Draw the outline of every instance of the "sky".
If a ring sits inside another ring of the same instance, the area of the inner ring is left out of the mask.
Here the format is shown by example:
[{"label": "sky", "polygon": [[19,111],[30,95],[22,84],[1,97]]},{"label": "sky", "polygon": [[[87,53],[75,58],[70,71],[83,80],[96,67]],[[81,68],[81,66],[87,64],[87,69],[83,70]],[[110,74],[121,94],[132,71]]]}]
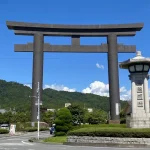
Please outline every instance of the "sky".
[{"label": "sky", "polygon": [[[150,0],[71,0],[27,0],[23,1],[17,0],[0,0],[0,79],[8,81],[13,81],[21,83],[27,86],[31,86],[32,82],[32,61],[33,53],[18,52],[14,52],[14,44],[25,44],[29,42],[33,42],[33,36],[26,36],[14,35],[13,31],[8,29],[6,25],[6,21],[32,22],[35,23],[60,24],[83,24],[87,25],[91,24],[112,24],[135,23],[144,23],[144,28],[133,37],[118,37],[118,43],[122,43],[128,45],[136,45],[137,49],[141,51],[144,57],[150,57],[149,43],[150,39]],[[91,93],[104,96],[109,96],[108,68],[107,55],[106,53],[44,53],[44,65],[43,84],[43,88],[50,88],[72,92],[76,91],[84,93]],[[119,69],[120,94],[120,98],[124,100],[130,100],[131,84],[128,76],[129,74],[127,70]],[[43,41],[53,44],[64,45],[71,44],[71,38],[67,37],[45,37]],[[93,38],[88,37],[86,38],[81,38],[81,45],[99,45],[102,43],[106,43],[106,38]],[[118,61],[121,62],[133,57],[135,57],[135,53],[123,53],[118,55]]]}]

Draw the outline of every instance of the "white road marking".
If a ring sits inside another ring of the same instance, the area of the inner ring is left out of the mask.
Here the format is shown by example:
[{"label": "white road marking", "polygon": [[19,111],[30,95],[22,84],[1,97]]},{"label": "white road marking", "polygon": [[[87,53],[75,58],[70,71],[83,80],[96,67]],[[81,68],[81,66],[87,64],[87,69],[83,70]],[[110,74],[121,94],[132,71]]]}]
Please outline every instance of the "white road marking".
[{"label": "white road marking", "polygon": [[16,139],[13,138],[11,139],[4,139],[9,141],[10,140],[21,140],[18,138],[19,139],[15,138]]},{"label": "white road marking", "polygon": [[19,148],[0,148],[0,150],[2,149],[3,150],[15,150]]},{"label": "white road marking", "polygon": [[24,144],[22,143],[0,143],[0,146],[15,146],[13,145],[18,146],[24,146]]},{"label": "white road marking", "polygon": [[26,142],[22,141],[23,144],[30,145],[35,145],[33,144]]}]

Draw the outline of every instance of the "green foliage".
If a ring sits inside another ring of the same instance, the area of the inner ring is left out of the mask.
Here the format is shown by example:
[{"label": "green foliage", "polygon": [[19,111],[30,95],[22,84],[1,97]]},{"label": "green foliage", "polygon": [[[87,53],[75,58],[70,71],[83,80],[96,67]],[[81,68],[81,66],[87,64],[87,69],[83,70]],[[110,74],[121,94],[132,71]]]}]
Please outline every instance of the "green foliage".
[{"label": "green foliage", "polygon": [[[37,131],[37,127],[27,127],[26,129],[25,127],[23,131],[30,132],[32,132]],[[40,131],[44,131],[49,130],[48,128],[40,128]]]},{"label": "green foliage", "polygon": [[64,125],[63,126],[57,125],[56,127],[56,131],[61,131],[66,133],[69,129],[70,128]]},{"label": "green foliage", "polygon": [[96,108],[93,112],[89,113],[89,116],[87,118],[87,122],[90,124],[95,124],[106,123],[107,121],[107,116],[108,116],[106,112],[102,110],[96,110]]},{"label": "green foliage", "polygon": [[72,115],[72,119],[73,125],[79,125],[84,122],[85,118],[84,120],[84,117],[86,110],[82,107],[79,105],[75,104],[68,107],[68,108]]},{"label": "green foliage", "polygon": [[84,124],[80,126],[74,126],[71,131],[78,130],[76,129],[87,128],[85,129],[90,128],[94,128],[92,129],[99,128],[126,128],[126,124]]},{"label": "green foliage", "polygon": [[65,136],[66,134],[66,132],[55,132],[55,136]]},{"label": "green foliage", "polygon": [[[58,91],[50,89],[47,89],[43,90],[43,95],[42,99],[43,101],[43,106],[41,107],[52,108],[63,108],[65,103],[77,104],[84,108],[84,106],[87,108],[91,108],[102,109],[107,112],[109,111],[109,98],[107,97],[90,94],[84,94],[77,92],[72,92]],[[30,111],[31,109],[31,98],[28,96],[31,96],[31,89],[28,87],[23,85],[16,82],[7,82],[4,80],[0,80],[0,107],[9,110],[10,108],[14,109],[14,107],[17,112],[23,112]],[[123,109],[127,102],[123,101],[121,101],[121,106]]]},{"label": "green foliage", "polygon": [[55,113],[50,111],[42,113],[41,118],[41,120],[49,124],[49,126],[52,126],[52,124],[54,121],[55,117]]},{"label": "green foliage", "polygon": [[121,118],[120,120],[120,124],[125,124],[126,122],[126,118]]},{"label": "green foliage", "polygon": [[[32,127],[34,131],[34,128],[36,128],[37,131],[37,122],[35,122],[35,127],[34,127],[31,126],[31,122],[27,122],[25,123],[21,122],[17,122],[16,125],[16,131],[26,131],[31,128],[32,131]],[[40,127],[42,131],[44,129],[45,131],[45,129],[49,130],[49,129],[46,123],[42,122],[40,122]]]},{"label": "green foliage", "polygon": [[77,136],[90,136],[107,137],[126,137],[143,138],[150,138],[150,129],[136,129],[120,128],[95,128],[92,127],[88,128],[83,128],[76,130],[68,132],[67,136],[68,135]]},{"label": "green foliage", "polygon": [[70,109],[64,108],[60,109],[56,114],[56,120],[54,122],[56,125],[55,130],[56,128],[56,133],[59,134],[59,132],[63,132],[67,133],[69,130],[71,126],[72,120],[72,116],[69,110]]},{"label": "green foliage", "polygon": [[0,134],[6,134],[10,132],[6,129],[0,129]]},{"label": "green foliage", "polygon": [[24,123],[30,121],[30,116],[32,115],[28,112],[18,112],[13,114],[12,112],[6,112],[3,114],[0,113],[0,124],[6,123],[11,124],[9,123],[14,123],[17,124],[15,123],[20,122]]},{"label": "green foliage", "polygon": [[14,107],[16,111],[23,111],[21,112],[29,110],[31,101],[31,98],[29,98],[29,95],[31,95],[31,89],[29,87],[25,86],[22,84],[21,84],[14,82],[7,82],[4,80],[0,80],[0,103],[1,108],[6,108],[4,109],[10,110],[10,108],[14,109]]},{"label": "green foliage", "polygon": [[47,142],[58,143],[63,143],[67,141],[67,137],[65,136],[59,136],[55,137],[50,137],[43,140],[43,142]]},{"label": "green foliage", "polygon": [[64,121],[66,123],[70,123],[72,119],[72,116],[69,110],[67,109],[69,108],[61,108],[56,114],[56,118],[58,118],[60,120]]},{"label": "green foliage", "polygon": [[126,115],[125,111],[121,110],[120,115],[120,122],[121,124],[125,124],[126,122]]}]

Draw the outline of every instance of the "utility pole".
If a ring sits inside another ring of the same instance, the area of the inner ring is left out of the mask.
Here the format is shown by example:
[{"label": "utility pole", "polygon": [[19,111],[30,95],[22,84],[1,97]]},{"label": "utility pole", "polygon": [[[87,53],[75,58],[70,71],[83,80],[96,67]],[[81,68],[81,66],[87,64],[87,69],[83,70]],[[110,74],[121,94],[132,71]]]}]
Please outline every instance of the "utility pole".
[{"label": "utility pole", "polygon": [[37,95],[38,103],[38,113],[37,117],[38,123],[38,141],[39,139],[39,135],[40,121],[40,87],[39,89],[40,86],[38,81]]}]

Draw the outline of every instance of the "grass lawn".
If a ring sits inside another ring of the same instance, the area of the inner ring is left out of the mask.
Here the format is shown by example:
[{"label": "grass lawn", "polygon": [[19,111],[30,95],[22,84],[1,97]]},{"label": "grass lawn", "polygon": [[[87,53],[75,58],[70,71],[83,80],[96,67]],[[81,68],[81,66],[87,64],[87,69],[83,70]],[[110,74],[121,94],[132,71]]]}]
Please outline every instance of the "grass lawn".
[{"label": "grass lawn", "polygon": [[50,137],[43,140],[43,142],[47,142],[58,143],[62,143],[66,142],[67,138],[67,136],[59,136],[55,137]]}]

